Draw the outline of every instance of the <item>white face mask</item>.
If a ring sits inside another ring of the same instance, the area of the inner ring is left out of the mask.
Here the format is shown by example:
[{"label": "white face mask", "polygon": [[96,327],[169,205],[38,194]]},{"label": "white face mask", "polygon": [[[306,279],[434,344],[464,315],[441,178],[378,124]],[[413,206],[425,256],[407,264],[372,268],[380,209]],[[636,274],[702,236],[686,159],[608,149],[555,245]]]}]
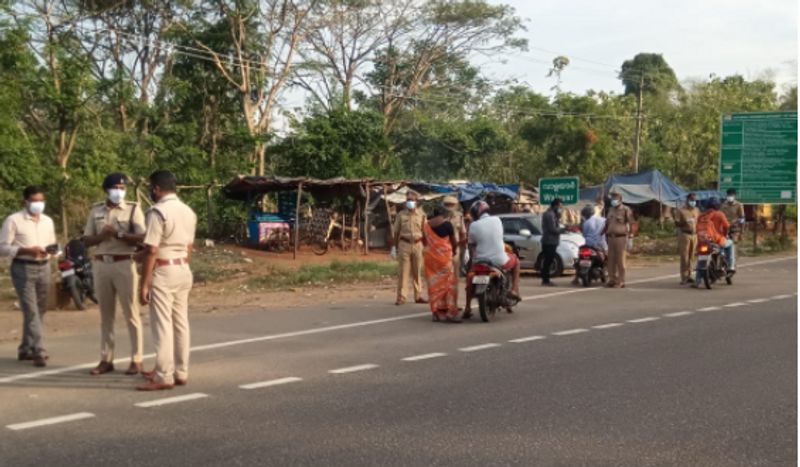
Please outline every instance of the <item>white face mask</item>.
[{"label": "white face mask", "polygon": [[409,210],[414,210],[416,206],[416,202],[414,201],[408,200],[410,201],[406,201],[406,208]]},{"label": "white face mask", "polygon": [[611,206],[614,207],[618,207],[620,205],[620,201],[617,199],[612,199],[611,202]]},{"label": "white face mask", "polygon": [[729,203],[733,203],[735,201],[735,197],[733,196],[729,196],[728,195],[727,200]]},{"label": "white face mask", "polygon": [[688,203],[689,207],[693,208],[696,207],[696,201],[689,201]]},{"label": "white face mask", "polygon": [[111,203],[116,205],[121,203],[125,199],[126,191],[123,189],[112,189],[114,188],[108,190],[108,199]]},{"label": "white face mask", "polygon": [[39,215],[43,213],[45,209],[45,201],[33,201],[27,203],[27,207],[30,214],[35,215]]}]

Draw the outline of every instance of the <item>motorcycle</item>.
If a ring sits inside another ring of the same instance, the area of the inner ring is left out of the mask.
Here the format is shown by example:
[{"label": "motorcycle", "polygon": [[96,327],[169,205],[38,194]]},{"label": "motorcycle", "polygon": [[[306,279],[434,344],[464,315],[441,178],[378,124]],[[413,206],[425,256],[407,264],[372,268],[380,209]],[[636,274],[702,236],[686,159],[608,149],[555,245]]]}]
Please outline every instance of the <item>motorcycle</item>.
[{"label": "motorcycle", "polygon": [[706,288],[711,289],[716,282],[724,278],[728,285],[732,285],[732,275],[728,270],[727,262],[721,246],[715,243],[705,240],[698,242],[697,251],[697,262],[696,273],[702,277]]},{"label": "motorcycle", "polygon": [[78,310],[86,310],[85,301],[87,297],[95,303],[98,303],[94,289],[91,262],[88,257],[85,245],[79,239],[72,239],[66,246],[64,252],[64,258],[59,262],[58,266],[61,276],[61,289],[69,292],[75,305]]},{"label": "motorcycle", "polygon": [[579,248],[579,254],[575,266],[576,274],[584,287],[588,287],[593,282],[598,280],[603,283],[607,283],[608,273],[606,263],[606,256],[600,251],[592,247],[584,245]]},{"label": "motorcycle", "polygon": [[508,313],[513,313],[512,308],[520,301],[509,296],[512,286],[512,271],[507,272],[488,263],[478,262],[472,264],[468,277],[471,277],[470,287],[472,287],[473,297],[478,300],[480,316],[483,322],[488,322],[494,318],[498,309],[505,308]]}]

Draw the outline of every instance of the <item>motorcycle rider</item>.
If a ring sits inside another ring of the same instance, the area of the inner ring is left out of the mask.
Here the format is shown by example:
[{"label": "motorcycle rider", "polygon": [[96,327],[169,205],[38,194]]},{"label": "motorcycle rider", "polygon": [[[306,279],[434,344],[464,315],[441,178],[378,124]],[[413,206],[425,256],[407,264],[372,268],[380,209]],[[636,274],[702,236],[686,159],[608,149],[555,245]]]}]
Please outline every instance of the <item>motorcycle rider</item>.
[{"label": "motorcycle rider", "polygon": [[[716,198],[711,198],[708,203],[708,208],[704,213],[700,215],[697,221],[697,233],[698,241],[710,241],[720,245],[725,256],[729,270],[735,267],[735,256],[733,248],[733,242],[728,236],[730,225],[726,217],[720,210],[720,201]],[[693,288],[698,288],[702,278],[700,272],[696,271]]]},{"label": "motorcycle rider", "polygon": [[[728,188],[727,193],[726,200],[721,207],[721,211],[726,217],[730,225],[730,236],[734,243],[733,249],[735,249],[737,244],[741,239],[742,228],[746,221],[745,216],[744,205],[736,200],[737,192],[735,188]],[[730,268],[731,274],[735,273],[735,268]]]},{"label": "motorcycle rider", "polygon": [[[581,211],[581,216],[582,220],[581,227],[582,234],[584,238],[585,245],[594,249],[598,252],[602,261],[605,262],[605,258],[608,250],[608,246],[604,232],[606,222],[605,218],[596,213],[595,209],[590,205],[586,205]],[[576,268],[576,273],[572,284],[579,284],[578,270]]]},{"label": "motorcycle rider", "polygon": [[[507,252],[503,238],[504,232],[501,220],[497,217],[491,216],[488,212],[489,206],[484,200],[478,200],[470,207],[470,216],[472,220],[469,227],[468,236],[469,253],[472,262],[487,262],[505,271],[513,270],[512,283],[512,289],[509,295],[513,298],[519,300],[520,263],[516,255]],[[463,318],[468,319],[471,315],[472,286],[468,278],[466,291],[467,295]]]}]

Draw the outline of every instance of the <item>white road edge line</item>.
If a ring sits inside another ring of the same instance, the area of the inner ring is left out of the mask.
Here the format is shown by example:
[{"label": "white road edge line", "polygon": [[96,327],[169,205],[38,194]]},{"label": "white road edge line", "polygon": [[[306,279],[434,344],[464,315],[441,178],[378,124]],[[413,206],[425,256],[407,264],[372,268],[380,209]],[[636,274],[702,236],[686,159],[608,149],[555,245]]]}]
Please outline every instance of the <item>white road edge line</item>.
[{"label": "white road edge line", "polygon": [[502,344],[494,343],[488,343],[479,345],[461,348],[457,349],[462,352],[471,352],[483,350],[493,348],[500,347]]},{"label": "white road edge line", "polygon": [[625,325],[625,323],[615,322],[611,322],[613,323],[609,323],[597,325],[592,326],[592,328],[597,329],[608,329],[623,326]]},{"label": "white road edge line", "polygon": [[95,417],[94,413],[82,412],[61,416],[37,420],[29,422],[7,425],[6,428],[14,431],[18,431],[37,427],[51,425]]},{"label": "white road edge line", "polygon": [[655,321],[661,319],[658,317],[645,317],[643,318],[642,318],[627,320],[627,322],[632,323],[642,323]]},{"label": "white road edge line", "polygon": [[747,301],[750,303],[755,303],[753,304],[763,303],[769,301],[769,299],[765,298],[760,298],[756,299],[752,299]]},{"label": "white road edge line", "polygon": [[153,407],[177,403],[209,397],[209,395],[204,393],[193,393],[180,396],[171,397],[153,400],[134,404],[136,407],[145,408]]},{"label": "white road edge line", "polygon": [[736,303],[732,303],[724,305],[724,307],[729,308],[734,308],[738,307],[745,306],[748,304],[744,302],[734,302]]},{"label": "white road edge line", "polygon": [[[190,352],[196,352],[247,344],[322,333],[360,327],[430,316],[430,312],[418,313],[385,318],[303,330],[216,343],[191,347]],[[22,380],[78,371],[94,368],[97,364],[95,360],[93,362],[66,367],[8,376],[0,379],[0,384],[9,383]],[[527,301],[550,298],[550,297],[601,289],[593,287],[525,297],[522,299]],[[748,263],[739,265],[739,269],[759,265],[792,260],[796,260],[797,256],[790,256]],[[628,282],[629,285],[659,281],[679,277],[678,273]],[[122,364],[128,361],[128,357],[122,357],[114,360],[114,364]],[[155,357],[154,352],[142,356],[147,360]]]},{"label": "white road edge line", "polygon": [[292,383],[302,381],[302,378],[296,377],[286,377],[277,379],[259,382],[246,384],[238,386],[240,389],[249,390],[262,388],[280,385]]},{"label": "white road edge line", "polygon": [[536,336],[532,336],[514,339],[509,340],[508,342],[513,343],[524,343],[539,340],[545,339],[546,337],[547,336],[537,335]]},{"label": "white road edge line", "polygon": [[589,330],[584,328],[575,328],[577,329],[572,329],[563,331],[553,332],[552,334],[556,336],[565,336],[577,334],[582,333],[589,332]]},{"label": "white road edge line", "polygon": [[446,353],[436,352],[438,353],[433,353],[423,354],[404,358],[401,360],[408,362],[412,362],[448,356]]},{"label": "white road edge line", "polygon": [[694,314],[694,312],[692,311],[679,311],[681,312],[666,313],[661,316],[673,318],[676,317],[686,316]]},{"label": "white road edge line", "polygon": [[343,374],[356,372],[369,370],[374,369],[380,366],[376,364],[363,364],[359,365],[331,370],[329,370],[329,374]]},{"label": "white road edge line", "polygon": [[709,306],[711,307],[700,308],[695,311],[701,312],[705,312],[712,311],[721,310],[721,307],[717,306]]}]

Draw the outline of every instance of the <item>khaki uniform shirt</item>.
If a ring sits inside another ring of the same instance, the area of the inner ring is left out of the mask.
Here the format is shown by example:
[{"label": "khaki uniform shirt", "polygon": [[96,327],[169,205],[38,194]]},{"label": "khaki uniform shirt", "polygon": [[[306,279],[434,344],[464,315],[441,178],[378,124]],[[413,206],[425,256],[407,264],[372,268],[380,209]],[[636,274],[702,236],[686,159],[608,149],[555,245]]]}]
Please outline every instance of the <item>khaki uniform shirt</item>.
[{"label": "khaki uniform shirt", "polygon": [[720,209],[725,215],[731,225],[739,225],[739,219],[745,218],[744,205],[736,201],[730,203],[726,201],[722,205]]},{"label": "khaki uniform shirt", "polygon": [[48,215],[40,214],[38,221],[25,210],[23,210],[8,217],[4,222],[0,231],[0,256],[29,260],[42,260],[33,257],[16,255],[20,248],[29,248],[38,246],[44,248],[57,243],[55,234],[54,223]]},{"label": "khaki uniform shirt", "polygon": [[685,234],[694,235],[697,231],[697,220],[700,214],[699,208],[692,208],[685,206],[686,207],[679,208],[676,213],[675,222],[680,231]]},{"label": "khaki uniform shirt", "polygon": [[621,204],[617,207],[611,207],[608,212],[606,222],[607,234],[613,237],[625,235],[628,235],[630,231],[630,225],[634,220],[633,213],[626,205]]},{"label": "khaki uniform shirt", "polygon": [[145,235],[144,244],[158,248],[157,259],[178,259],[187,257],[189,246],[194,244],[197,219],[192,209],[184,203],[174,194],[166,195],[147,212],[147,227]]},{"label": "khaki uniform shirt", "polygon": [[414,243],[420,240],[423,235],[423,227],[426,219],[425,214],[419,207],[413,211],[405,209],[398,214],[395,220],[395,224],[394,228],[396,240],[399,240]]},{"label": "khaki uniform shirt", "polygon": [[463,240],[461,236],[462,232],[465,232],[465,227],[464,218],[462,213],[458,211],[453,211],[449,220],[453,226],[455,237],[456,242],[460,242]]},{"label": "khaki uniform shirt", "polygon": [[[84,236],[90,236],[99,235],[107,224],[113,226],[118,233],[141,235],[145,233],[145,227],[144,216],[138,203],[124,201],[117,206],[109,206],[107,202],[96,203],[91,210],[84,231]],[[95,251],[96,255],[129,255],[135,252],[136,247],[117,238],[109,238],[98,244]]]}]

